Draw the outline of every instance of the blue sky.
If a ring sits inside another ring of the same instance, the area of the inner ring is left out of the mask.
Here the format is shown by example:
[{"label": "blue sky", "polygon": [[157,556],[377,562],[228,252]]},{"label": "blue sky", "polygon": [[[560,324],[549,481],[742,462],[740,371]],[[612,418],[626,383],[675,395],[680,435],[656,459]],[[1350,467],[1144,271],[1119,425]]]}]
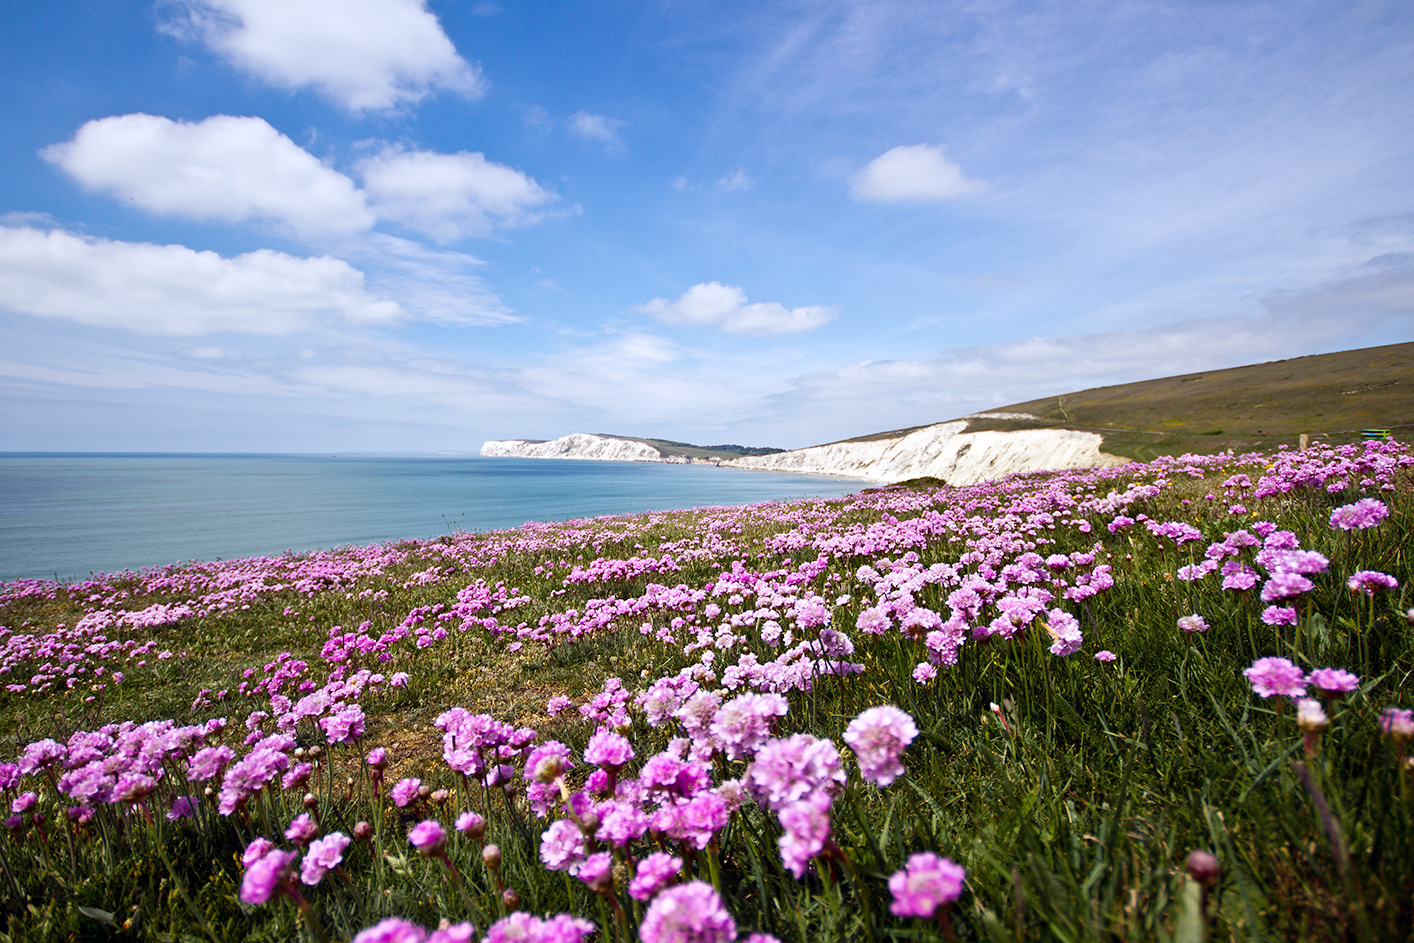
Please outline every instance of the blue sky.
[{"label": "blue sky", "polygon": [[0,448],[16,450],[475,451],[484,438],[548,438],[579,430],[791,448],[930,421],[1096,385],[1414,339],[1414,8],[1399,2],[621,2],[528,4],[407,0],[59,0],[7,6],[0,58]]}]

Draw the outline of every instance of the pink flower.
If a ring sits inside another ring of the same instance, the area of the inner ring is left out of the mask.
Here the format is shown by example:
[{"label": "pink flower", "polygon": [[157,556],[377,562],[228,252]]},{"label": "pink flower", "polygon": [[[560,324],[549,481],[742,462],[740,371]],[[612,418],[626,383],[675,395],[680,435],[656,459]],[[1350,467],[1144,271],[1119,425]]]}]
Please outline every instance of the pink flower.
[{"label": "pink flower", "polygon": [[787,738],[778,738],[768,741],[759,752],[744,776],[747,789],[758,802],[775,811],[814,792],[821,791],[834,795],[843,785],[846,778],[836,746],[829,739],[820,739],[808,734],[799,733]]},{"label": "pink flower", "polygon": [[851,721],[842,737],[854,752],[863,778],[874,785],[882,787],[890,785],[904,770],[901,758],[905,750],[918,734],[918,730],[911,716],[891,704],[869,708]]},{"label": "pink flower", "polygon": [[398,781],[389,791],[395,805],[401,808],[406,806],[412,801],[421,785],[421,780],[417,778],[405,778]]},{"label": "pink flower", "polygon": [[898,871],[889,879],[889,888],[893,898],[890,909],[897,916],[932,919],[940,907],[944,907],[958,900],[962,892],[966,871],[948,858],[941,858],[930,851],[911,855],[904,870]]},{"label": "pink flower", "polygon": [[916,683],[925,684],[937,676],[937,669],[930,662],[921,662],[915,666],[911,676]]},{"label": "pink flower", "polygon": [[1196,633],[1209,631],[1209,627],[1203,617],[1197,614],[1192,614],[1178,619],[1178,627],[1186,633]]},{"label": "pink flower", "polygon": [[1094,659],[1103,663],[1110,663],[1115,661],[1117,657],[1114,653],[1108,650],[1100,650],[1093,655]]},{"label": "pink flower", "polygon": [[1083,639],[1078,621],[1066,611],[1057,608],[1049,611],[1045,627],[1053,641],[1049,652],[1059,657],[1067,657],[1080,649]]},{"label": "pink flower", "polygon": [[273,898],[292,889],[293,864],[298,855],[294,852],[272,850],[246,868],[239,895],[243,902],[257,905],[266,903]]},{"label": "pink flower", "polygon": [[1305,696],[1305,677],[1303,672],[1287,659],[1276,657],[1260,658],[1242,672],[1251,684],[1255,692],[1264,698],[1280,695],[1295,697]]},{"label": "pink flower", "polygon": [[1376,571],[1358,571],[1349,578],[1347,585],[1350,590],[1362,592],[1368,596],[1373,596],[1376,591],[1392,590],[1398,587],[1398,581],[1395,577]]},{"label": "pink flower", "polygon": [[1359,683],[1359,677],[1345,670],[1330,668],[1323,668],[1312,671],[1306,678],[1307,683],[1312,684],[1322,692],[1329,695],[1338,695],[1352,692],[1358,689]]},{"label": "pink flower", "polygon": [[799,880],[803,877],[811,859],[821,852],[830,834],[830,821],[831,799],[827,794],[816,792],[797,802],[789,803],[778,812],[784,835],[778,840],[782,862]]},{"label": "pink flower", "polygon": [[1298,620],[1298,611],[1292,607],[1270,606],[1261,615],[1262,621],[1269,625],[1295,625]]},{"label": "pink flower", "polygon": [[636,900],[648,901],[677,876],[683,865],[683,859],[660,852],[654,852],[643,859],[638,865],[634,877],[629,884],[629,895]]},{"label": "pink flower", "polygon": [[701,881],[692,882],[667,889],[655,897],[649,906],[639,930],[641,943],[728,943],[736,939],[737,931],[735,921],[727,911],[720,897],[712,886]]},{"label": "pink flower", "polygon": [[313,820],[309,813],[302,813],[292,821],[284,833],[286,838],[298,845],[303,846],[307,845],[319,835],[319,827]]},{"label": "pink flower", "polygon": [[1414,738],[1414,712],[1408,709],[1388,708],[1382,713],[1380,725],[1382,732],[1397,743],[1402,743]]},{"label": "pink flower", "polygon": [[388,918],[359,932],[351,943],[423,943],[427,938],[427,931],[417,924],[398,918]]},{"label": "pink flower", "polygon": [[557,819],[542,835],[540,854],[541,860],[548,869],[558,871],[570,871],[583,861],[587,853],[584,837],[579,827],[570,819]]},{"label": "pink flower", "polygon": [[1390,512],[1385,504],[1373,498],[1364,498],[1352,504],[1334,509],[1330,516],[1330,526],[1334,529],[1349,530],[1370,528],[1376,526],[1389,516]]},{"label": "pink flower", "polygon": [[635,756],[634,750],[627,739],[611,730],[601,729],[592,735],[584,751],[585,762],[611,769],[619,769]]},{"label": "pink flower", "polygon": [[341,865],[343,853],[352,840],[341,832],[334,832],[327,836],[310,843],[301,867],[301,880],[304,884],[312,886],[317,885],[326,873]]},{"label": "pink flower", "polygon": [[446,834],[440,823],[432,819],[428,819],[413,827],[408,834],[408,840],[423,856],[439,855],[445,847],[446,841]]}]

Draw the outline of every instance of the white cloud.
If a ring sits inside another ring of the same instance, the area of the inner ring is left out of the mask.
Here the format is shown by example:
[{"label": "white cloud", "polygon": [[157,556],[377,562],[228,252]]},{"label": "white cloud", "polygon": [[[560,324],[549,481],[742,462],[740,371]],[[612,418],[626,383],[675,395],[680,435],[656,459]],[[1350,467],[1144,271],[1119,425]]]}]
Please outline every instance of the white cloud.
[{"label": "white cloud", "polygon": [[596,115],[581,111],[574,114],[568,120],[568,130],[574,135],[585,139],[602,143],[608,151],[621,150],[624,144],[617,133],[623,122],[600,115]]},{"label": "white cloud", "polygon": [[745,169],[739,169],[733,173],[720,178],[716,184],[718,190],[722,192],[743,192],[749,190],[754,183]]},{"label": "white cloud", "polygon": [[985,183],[966,177],[959,165],[948,160],[940,147],[919,144],[892,148],[873,160],[851,178],[851,193],[856,199],[886,202],[935,202],[973,194],[985,189]]},{"label": "white cloud", "polygon": [[379,295],[395,298],[410,315],[422,320],[455,325],[490,326],[520,321],[475,272],[485,263],[466,253],[433,249],[415,242],[381,234],[373,234],[356,251],[353,258],[365,267],[369,288]]},{"label": "white cloud", "polygon": [[387,148],[358,164],[368,195],[379,215],[445,243],[463,236],[486,234],[495,224],[514,225],[536,221],[531,211],[557,199],[557,195],[541,187],[535,180],[517,170],[487,160],[481,152],[440,153]]},{"label": "white cloud", "polygon": [[485,88],[479,70],[461,57],[423,0],[159,0],[162,31],[204,44],[233,65],[277,87],[288,89],[311,88],[351,112],[386,110],[422,100],[439,88],[474,97]]},{"label": "white cloud", "polygon": [[228,222],[268,221],[303,237],[355,233],[368,229],[375,219],[351,179],[323,164],[261,118],[217,115],[195,123],[138,113],[92,120],[80,127],[71,141],[43,148],[40,155],[72,176],[87,190],[105,193],[159,215]]},{"label": "white cloud", "polygon": [[158,245],[87,238],[59,230],[44,231],[26,227],[0,227],[0,306],[15,312],[149,334],[194,335],[226,331],[253,334],[283,334],[317,327],[330,321],[371,324],[397,321],[405,315],[397,303],[377,297],[364,289],[364,273],[333,257],[299,258],[265,248],[229,258],[179,245]]},{"label": "white cloud", "polygon": [[696,326],[716,326],[728,333],[776,336],[813,330],[835,318],[838,309],[832,306],[813,306],[788,309],[776,302],[748,304],[745,292],[739,287],[710,282],[692,286],[674,302],[658,297],[635,309],[665,323]]}]

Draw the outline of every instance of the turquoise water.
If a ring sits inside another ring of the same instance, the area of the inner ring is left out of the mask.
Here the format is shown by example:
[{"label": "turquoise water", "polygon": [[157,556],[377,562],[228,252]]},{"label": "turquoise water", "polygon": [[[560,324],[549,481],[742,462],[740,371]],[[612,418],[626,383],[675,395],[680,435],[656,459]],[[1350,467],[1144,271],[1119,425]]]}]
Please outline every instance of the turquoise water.
[{"label": "turquoise water", "polygon": [[454,530],[478,531],[508,528],[527,522],[711,505],[744,504],[812,496],[839,496],[860,490],[866,483],[847,479],[695,466],[614,462],[394,456],[72,454],[0,453],[0,581],[21,578],[71,579],[192,559],[223,559],[446,534]]}]

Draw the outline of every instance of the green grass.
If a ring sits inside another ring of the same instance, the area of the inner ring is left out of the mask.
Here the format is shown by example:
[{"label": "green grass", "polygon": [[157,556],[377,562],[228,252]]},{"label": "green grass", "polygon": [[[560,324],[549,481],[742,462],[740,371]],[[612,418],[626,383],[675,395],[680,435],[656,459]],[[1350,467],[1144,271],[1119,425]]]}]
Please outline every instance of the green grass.
[{"label": "green grass", "polygon": [[[853,595],[833,619],[855,637],[865,674],[849,679],[822,678],[810,693],[793,695],[783,730],[836,739],[863,708],[889,702],[910,711],[922,732],[907,754],[908,773],[884,790],[854,780],[833,811],[834,838],[844,856],[799,880],[780,867],[777,818],[748,806],[719,837],[714,852],[723,894],[740,926],[792,941],[941,939],[937,926],[890,916],[887,879],[914,852],[933,849],[968,868],[968,890],[951,915],[958,939],[1095,941],[1212,940],[1414,940],[1414,783],[1376,727],[1381,706],[1409,703],[1414,635],[1406,615],[1414,538],[1414,497],[1401,479],[1390,519],[1373,531],[1350,535],[1330,531],[1328,509],[1356,496],[1301,492],[1263,504],[1259,512],[1332,561],[1293,629],[1265,626],[1259,600],[1172,578],[1192,557],[1143,536],[1056,530],[1053,552],[1073,552],[1102,540],[1117,585],[1076,609],[1087,637],[1085,652],[1064,660],[1047,654],[1045,632],[1032,628],[1016,643],[966,646],[959,664],[925,687],[909,679],[923,645],[895,633],[876,638],[851,630],[867,596],[854,575],[871,557],[833,559],[809,586],[826,597]],[[79,834],[72,852],[56,822],[48,836],[5,837],[0,902],[7,939],[311,939],[311,921],[339,940],[389,914],[421,921],[495,919],[497,894],[470,841],[455,839],[451,852],[468,879],[467,895],[457,894],[434,862],[404,855],[410,818],[370,798],[366,773],[351,750],[337,747],[315,781],[327,827],[349,831],[359,818],[380,822],[381,850],[355,844],[345,866],[353,885],[329,880],[309,894],[315,916],[300,919],[288,904],[249,909],[236,902],[240,849],[256,834],[275,836],[300,808],[300,796],[271,791],[247,820],[205,814],[193,823],[146,822],[136,814],[95,819],[105,834]],[[315,665],[329,625],[392,627],[413,607],[451,602],[475,577],[519,587],[533,598],[526,621],[612,595],[632,599],[651,581],[702,587],[721,571],[718,560],[687,562],[680,573],[584,587],[533,572],[541,564],[646,554],[736,520],[738,549],[762,570],[814,557],[769,550],[768,540],[790,526],[761,517],[685,512],[624,519],[576,546],[503,552],[494,564],[443,582],[404,588],[408,575],[444,559],[431,544],[384,576],[307,598],[291,591],[261,597],[248,609],[153,630],[164,644],[192,657],[133,673],[118,695],[94,706],[73,692],[28,699],[0,692],[0,726],[11,754],[29,739],[122,719],[201,719],[233,708],[188,709],[200,688],[234,687],[243,672],[287,650]],[[364,746],[389,745],[401,774],[457,791],[452,805],[484,810],[506,858],[503,872],[533,912],[569,910],[599,920],[598,904],[585,888],[539,867],[537,823],[460,780],[442,764],[434,716],[454,704],[532,726],[579,749],[593,729],[572,715],[550,720],[543,705],[553,693],[584,699],[614,675],[632,687],[691,662],[678,648],[643,637],[629,619],[614,629],[555,646],[513,652],[477,633],[456,634],[427,653],[400,652],[383,670],[409,670],[410,687],[368,707],[374,715]],[[1366,690],[1332,709],[1333,723],[1309,758],[1291,715],[1254,696],[1240,673],[1255,657],[1283,654],[1305,667],[1342,666],[1363,675]],[[1157,520],[1192,520],[1210,541],[1235,525],[1200,500],[1216,482],[1181,478],[1144,509]],[[1195,925],[1184,858],[1198,847],[1218,854],[1224,875],[1208,900],[1208,920]],[[80,602],[63,592],[56,601],[15,603],[0,611],[5,626],[76,621]],[[882,519],[869,507],[807,501],[798,518],[828,520],[832,533]],[[1402,588],[1367,605],[1343,587],[1343,576],[1359,568],[1396,574]],[[916,550],[923,565],[956,560],[961,546],[939,538]],[[668,741],[640,719],[630,733],[641,760]],[[908,493],[935,497],[901,519],[944,507],[953,493],[914,481]],[[1176,618],[1202,612],[1213,630],[1194,637],[1175,630]],[[946,590],[921,589],[919,604],[945,611]],[[1120,656],[1108,667],[1089,657],[1102,646]],[[366,588],[390,591],[378,604],[356,598]],[[704,878],[710,871],[706,852],[688,866]],[[1330,809],[1338,841],[1319,812],[1318,794]],[[741,765],[721,762],[718,777],[741,775]],[[110,913],[117,930],[78,907]],[[773,654],[759,639],[749,643],[764,661]],[[175,596],[127,601],[131,610]]]}]

